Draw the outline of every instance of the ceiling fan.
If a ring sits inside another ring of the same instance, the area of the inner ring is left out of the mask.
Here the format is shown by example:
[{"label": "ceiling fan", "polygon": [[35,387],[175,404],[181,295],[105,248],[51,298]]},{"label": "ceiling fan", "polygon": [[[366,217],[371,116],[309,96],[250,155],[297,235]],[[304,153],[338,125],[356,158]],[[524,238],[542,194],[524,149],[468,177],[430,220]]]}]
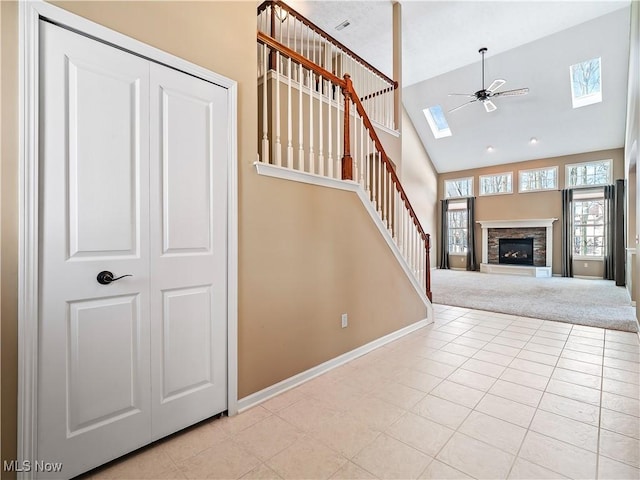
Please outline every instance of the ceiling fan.
[{"label": "ceiling fan", "polygon": [[503,79],[495,79],[490,86],[485,89],[484,60],[485,54],[488,49],[484,47],[479,49],[479,52],[482,56],[482,89],[472,94],[463,94],[453,93],[448,96],[459,96],[474,97],[474,99],[448,111],[450,113],[460,109],[472,103],[479,101],[483,104],[486,111],[491,112],[495,111],[497,107],[491,99],[502,96],[518,96],[528,94],[529,90],[528,88],[522,88],[497,92],[495,92],[507,82]]}]

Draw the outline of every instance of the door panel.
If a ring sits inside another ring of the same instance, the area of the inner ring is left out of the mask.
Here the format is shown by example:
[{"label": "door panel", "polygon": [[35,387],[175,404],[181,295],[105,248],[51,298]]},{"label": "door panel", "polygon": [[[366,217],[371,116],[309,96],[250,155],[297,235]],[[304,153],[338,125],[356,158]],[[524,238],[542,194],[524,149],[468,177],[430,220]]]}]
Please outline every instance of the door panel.
[{"label": "door panel", "polygon": [[161,150],[162,160],[163,232],[164,244],[163,253],[209,252],[211,248],[212,207],[211,202],[212,163],[213,147],[211,143],[212,135],[214,108],[213,102],[205,98],[199,98],[190,92],[180,92],[159,85],[161,93],[162,109],[162,143]]},{"label": "door panel", "polygon": [[[138,382],[137,373],[139,369],[139,343],[137,338],[140,320],[140,306],[136,295],[123,296],[69,303],[68,383],[69,415],[68,429],[70,437],[138,412],[143,408],[138,393],[134,387]],[[108,350],[102,347],[109,344]]]},{"label": "door panel", "polygon": [[[40,209],[40,275],[38,455],[40,459],[65,462],[60,477],[71,477],[146,444],[151,439],[148,222],[144,226],[140,220],[148,217],[149,66],[147,61],[48,23],[40,22],[40,116],[41,120]],[[110,270],[114,275],[133,274],[110,285],[100,285],[95,278],[101,270]]]},{"label": "door panel", "polygon": [[183,426],[194,423],[226,409],[227,401],[227,336],[226,275],[227,148],[228,138],[226,89],[156,64],[151,64],[151,114],[150,145],[152,161],[150,167],[151,189],[151,246],[152,391],[153,439],[159,438]]},{"label": "door panel", "polygon": [[211,289],[207,287],[200,287],[167,291],[163,292],[164,299],[163,306],[163,394],[162,403],[174,400],[179,397],[211,386],[213,381],[213,362],[211,344],[211,328],[212,308]]},{"label": "door panel", "polygon": [[140,110],[141,99],[140,80],[72,57],[68,60],[69,130],[69,156],[70,256],[100,254],[137,254],[138,221],[136,221],[139,199],[136,186],[139,181],[137,177],[139,166],[137,160],[141,150]]}]

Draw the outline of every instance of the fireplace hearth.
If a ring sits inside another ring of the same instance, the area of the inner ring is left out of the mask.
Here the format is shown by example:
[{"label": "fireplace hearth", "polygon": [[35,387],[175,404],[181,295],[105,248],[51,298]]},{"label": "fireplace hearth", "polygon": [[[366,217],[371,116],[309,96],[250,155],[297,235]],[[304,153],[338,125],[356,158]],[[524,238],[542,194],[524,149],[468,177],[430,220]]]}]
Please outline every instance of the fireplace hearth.
[{"label": "fireplace hearth", "polygon": [[499,238],[499,264],[520,265],[534,265],[534,238],[523,238],[519,239],[509,238]]}]

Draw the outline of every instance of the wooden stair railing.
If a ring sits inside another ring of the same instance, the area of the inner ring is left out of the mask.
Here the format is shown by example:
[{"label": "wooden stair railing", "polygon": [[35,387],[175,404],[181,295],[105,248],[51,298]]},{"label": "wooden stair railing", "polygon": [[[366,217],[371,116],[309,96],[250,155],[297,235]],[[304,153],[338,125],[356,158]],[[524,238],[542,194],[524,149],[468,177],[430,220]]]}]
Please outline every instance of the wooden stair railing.
[{"label": "wooden stair railing", "polygon": [[[262,84],[259,89],[262,96],[262,138],[261,161],[290,169],[357,182],[363,188],[395,242],[401,254],[430,301],[432,297],[430,286],[430,235],[424,231],[376,132],[348,73],[341,78],[263,32],[257,31],[257,40],[261,47],[259,51]],[[296,95],[292,94],[293,87],[297,90],[297,126],[292,121],[293,105]],[[298,137],[298,157],[294,156],[293,140]],[[286,121],[286,133],[281,135],[282,116]],[[275,71],[269,69],[271,57],[275,59],[274,63]],[[284,147],[283,136],[287,140],[285,156],[281,155]],[[280,102],[282,88],[286,88],[285,99]],[[287,111],[282,112],[281,102],[285,105]],[[306,112],[303,106],[305,97],[307,101]],[[304,125],[303,116],[310,120]],[[306,137],[308,151],[303,142]]]},{"label": "wooden stair railing", "polygon": [[[394,91],[398,87],[398,83],[383,73],[284,2],[276,0],[266,0],[257,8],[258,20],[258,29],[272,38],[341,78],[348,72],[357,91],[366,92],[361,99],[371,119],[377,124],[395,131],[395,123],[397,116]],[[275,69],[275,51],[268,60],[269,68]]]}]

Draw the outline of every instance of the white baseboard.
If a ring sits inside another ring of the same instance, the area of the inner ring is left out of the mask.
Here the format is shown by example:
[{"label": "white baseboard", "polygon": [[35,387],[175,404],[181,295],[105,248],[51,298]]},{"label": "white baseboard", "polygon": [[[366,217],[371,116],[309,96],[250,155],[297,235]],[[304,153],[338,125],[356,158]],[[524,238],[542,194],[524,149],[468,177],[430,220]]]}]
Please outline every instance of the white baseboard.
[{"label": "white baseboard", "polygon": [[432,316],[384,336],[314,367],[252,394],[238,400],[238,411],[239,413],[263,402],[275,396],[300,385],[310,380],[335,368],[359,357],[395,340],[426,326],[433,322]]},{"label": "white baseboard", "polygon": [[596,276],[578,275],[574,275],[573,278],[585,279],[590,280],[601,280],[604,279],[600,276]]}]

